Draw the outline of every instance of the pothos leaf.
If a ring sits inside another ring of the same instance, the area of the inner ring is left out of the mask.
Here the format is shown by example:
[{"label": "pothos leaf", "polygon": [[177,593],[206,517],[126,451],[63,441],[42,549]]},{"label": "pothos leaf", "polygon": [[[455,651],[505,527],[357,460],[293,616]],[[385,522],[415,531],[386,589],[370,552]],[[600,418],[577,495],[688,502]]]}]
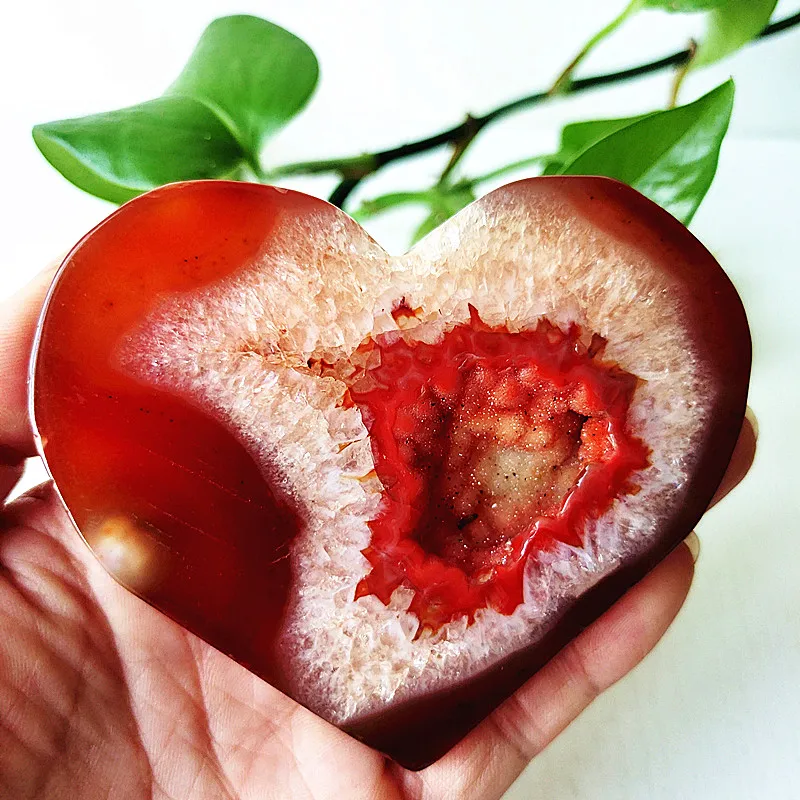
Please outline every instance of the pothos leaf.
[{"label": "pothos leaf", "polygon": [[434,190],[424,190],[422,191],[409,191],[388,193],[363,202],[361,206],[352,213],[353,218],[360,221],[369,219],[393,208],[408,205],[430,205]]},{"label": "pothos leaf", "polygon": [[777,0],[729,0],[720,4],[709,13],[706,35],[698,47],[692,62],[693,67],[709,65],[731,54],[759,34],[767,25],[777,4]]},{"label": "pothos leaf", "polygon": [[493,181],[509,174],[527,170],[532,167],[546,167],[554,157],[549,155],[537,155],[509,163],[478,176],[470,178],[467,181],[470,185],[475,186],[489,181]]},{"label": "pothos leaf", "polygon": [[557,152],[549,157],[542,174],[547,175],[559,174],[561,170],[585,150],[611,134],[645,118],[646,114],[625,118],[594,120],[571,123],[565,126],[562,130],[559,148]]},{"label": "pothos leaf", "polygon": [[411,241],[412,245],[477,198],[473,188],[474,181],[461,181],[454,184],[438,184],[425,190],[388,193],[366,201],[352,214],[355,219],[364,221],[393,208],[409,205],[422,205],[428,207],[429,213],[415,232]]},{"label": "pothos leaf", "polygon": [[243,161],[245,154],[228,129],[211,110],[198,101],[188,97],[164,97],[124,109],[76,119],[64,120],[35,126],[33,130],[34,141],[48,161],[72,183],[92,194],[115,203],[122,203],[145,191],[173,181],[220,177],[231,174]]},{"label": "pothos leaf", "polygon": [[167,94],[191,96],[205,103],[223,119],[247,152],[256,160],[265,140],[281,128],[305,106],[317,83],[319,72],[318,62],[313,52],[305,42],[282,28],[258,17],[243,15],[218,18],[206,28],[187,64],[177,79],[167,90]]},{"label": "pothos leaf", "polygon": [[584,151],[562,169],[559,174],[601,175],[618,179],[632,186],[662,206],[687,225],[690,221],[710,186],[716,171],[721,144],[728,127],[734,98],[734,83],[729,80],[695,102],[678,108],[654,113],[605,137]]},{"label": "pothos leaf", "polygon": [[118,203],[164,183],[201,178],[241,177],[247,169],[257,170],[259,152],[264,141],[293,117],[305,105],[317,82],[318,68],[314,54],[304,42],[276,25],[255,17],[237,16],[216,19],[206,30],[183,72],[163,97],[128,108],[80,118],[37,125],[32,132],[37,145],[50,163],[75,185],[96,196]]}]

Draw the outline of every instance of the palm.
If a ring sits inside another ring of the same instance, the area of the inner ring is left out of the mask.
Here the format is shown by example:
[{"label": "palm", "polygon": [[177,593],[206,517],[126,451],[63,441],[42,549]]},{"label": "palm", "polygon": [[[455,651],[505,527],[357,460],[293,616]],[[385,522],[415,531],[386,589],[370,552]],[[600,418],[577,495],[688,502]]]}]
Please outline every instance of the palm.
[{"label": "palm", "polygon": [[10,508],[0,550],[6,570],[0,576],[0,621],[6,643],[0,653],[0,707],[5,715],[0,760],[3,797],[151,797],[194,797],[385,797],[402,796],[379,755],[334,729],[122,589],[100,567],[71,530],[52,493],[46,489]]},{"label": "palm", "polygon": [[[340,798],[465,798],[483,800],[499,797],[531,759],[599,693],[633,667],[659,639],[679,608],[691,582],[692,562],[686,547],[679,548],[607,614],[587,630],[448,755],[421,773],[409,773],[310,713],[113,582],[74,532],[52,489],[46,485],[0,510],[0,779],[0,796],[15,800],[35,798]],[[17,479],[21,456],[31,453],[32,442],[25,410],[25,370],[33,327],[49,275],[0,312],[0,450],[0,503]],[[728,489],[741,478],[752,458],[752,429],[748,427],[726,484]]]}]

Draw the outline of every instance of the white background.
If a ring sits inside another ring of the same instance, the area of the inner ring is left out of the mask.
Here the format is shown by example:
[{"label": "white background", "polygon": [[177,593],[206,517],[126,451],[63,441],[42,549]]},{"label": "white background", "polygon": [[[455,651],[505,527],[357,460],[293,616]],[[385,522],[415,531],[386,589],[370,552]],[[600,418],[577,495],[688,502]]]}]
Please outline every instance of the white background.
[{"label": "white background", "polygon": [[[634,800],[800,798],[800,540],[797,478],[800,316],[800,30],[748,48],[719,66],[688,79],[682,99],[690,100],[733,73],[738,85],[734,118],[714,185],[692,227],[726,267],[743,295],[754,333],[755,359],[750,402],[760,419],[759,451],[754,470],[737,492],[706,517],[698,530],[703,544],[696,580],[685,609],[657,651],[634,673],[600,700],[530,766],[507,797]],[[0,37],[0,69],[3,85],[0,137],[4,183],[0,206],[5,254],[0,265],[0,298],[62,253],[111,209],[67,184],[38,154],[28,133],[34,123],[124,106],[158,95],[177,73],[205,25],[217,15],[252,12],[282,24],[309,42],[322,62],[322,80],[310,108],[265,153],[268,163],[349,154],[389,146],[432,132],[548,83],[583,41],[617,12],[623,3],[591,0],[407,0],[403,2],[311,0],[245,2],[156,0],[122,3],[105,0],[42,0],[5,6]],[[665,100],[670,79],[664,75],[554,103],[520,115],[488,132],[467,161],[476,171],[553,148],[562,122],[583,117],[624,115],[648,110]],[[683,47],[700,21],[651,12],[633,21],[590,60],[583,74],[632,65]],[[392,169],[364,190],[367,196],[388,188],[419,188],[442,168],[442,154]],[[404,211],[371,229],[390,249],[400,249],[417,216]],[[778,16],[798,10],[794,0],[779,4]],[[305,183],[311,191],[327,192],[329,181]]]}]

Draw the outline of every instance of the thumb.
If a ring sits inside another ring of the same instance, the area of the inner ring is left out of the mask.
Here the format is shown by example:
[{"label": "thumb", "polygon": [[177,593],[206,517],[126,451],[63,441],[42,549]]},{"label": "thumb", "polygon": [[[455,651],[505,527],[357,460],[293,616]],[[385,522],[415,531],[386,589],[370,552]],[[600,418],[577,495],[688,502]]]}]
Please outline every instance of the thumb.
[{"label": "thumb", "polygon": [[32,427],[28,418],[27,401],[27,380],[28,366],[38,318],[48,289],[55,273],[55,267],[51,267],[14,295],[0,303],[0,405],[0,500],[6,496],[18,479],[25,457],[35,455]]}]

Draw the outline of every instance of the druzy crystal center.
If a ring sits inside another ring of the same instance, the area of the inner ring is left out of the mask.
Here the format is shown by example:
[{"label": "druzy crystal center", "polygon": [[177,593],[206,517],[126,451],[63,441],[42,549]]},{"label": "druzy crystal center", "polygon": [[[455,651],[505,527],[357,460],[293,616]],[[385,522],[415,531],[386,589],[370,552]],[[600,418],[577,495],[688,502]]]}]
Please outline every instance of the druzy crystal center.
[{"label": "druzy crystal center", "polygon": [[358,586],[357,596],[373,594],[386,604],[400,585],[414,590],[411,610],[420,619],[420,634],[464,615],[471,621],[479,608],[489,607],[508,615],[523,601],[524,566],[530,554],[550,548],[556,540],[580,547],[586,522],[604,512],[619,495],[636,490],[630,475],[647,465],[647,447],[627,432],[626,415],[638,379],[601,358],[603,342],[597,335],[587,342],[575,324],[565,331],[542,319],[534,329],[517,332],[486,326],[474,311],[470,323],[453,326],[436,345],[414,340],[412,330],[403,335],[380,336],[361,347],[362,366],[349,377],[349,398],[360,408],[371,437],[376,472],[385,490],[381,511],[370,524],[373,539],[364,553],[373,568]]}]

